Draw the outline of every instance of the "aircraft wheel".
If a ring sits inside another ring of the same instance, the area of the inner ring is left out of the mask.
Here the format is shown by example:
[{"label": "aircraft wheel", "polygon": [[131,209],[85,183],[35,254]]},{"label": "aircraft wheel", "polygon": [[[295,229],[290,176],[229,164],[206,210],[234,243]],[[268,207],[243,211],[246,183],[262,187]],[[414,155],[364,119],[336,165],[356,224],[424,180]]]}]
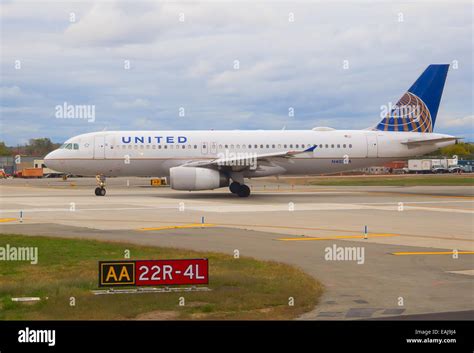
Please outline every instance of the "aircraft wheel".
[{"label": "aircraft wheel", "polygon": [[241,185],[240,184],[236,182],[232,182],[229,187],[229,189],[232,193],[237,194],[239,191]]},{"label": "aircraft wheel", "polygon": [[248,197],[250,194],[250,188],[246,185],[240,185],[239,191],[238,192],[238,196],[241,197]]},{"label": "aircraft wheel", "polygon": [[105,196],[106,192],[105,188],[103,188],[97,187],[95,190],[95,195],[98,196]]}]

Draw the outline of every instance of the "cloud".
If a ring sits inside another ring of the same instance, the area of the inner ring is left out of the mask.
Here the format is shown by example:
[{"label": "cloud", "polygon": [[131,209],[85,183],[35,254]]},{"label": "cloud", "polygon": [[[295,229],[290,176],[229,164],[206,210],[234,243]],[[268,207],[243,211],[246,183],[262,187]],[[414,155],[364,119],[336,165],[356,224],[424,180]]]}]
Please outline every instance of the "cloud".
[{"label": "cloud", "polygon": [[17,98],[22,96],[23,95],[21,89],[17,86],[13,86],[9,87],[0,87],[0,95],[3,99],[8,98]]},{"label": "cloud", "polygon": [[445,118],[440,121],[440,125],[441,127],[450,128],[454,128],[463,127],[471,129],[471,133],[474,128],[474,115],[468,115],[470,116],[457,117],[453,117]]},{"label": "cloud", "polygon": [[139,108],[143,108],[151,106],[149,101],[145,99],[138,98],[131,101],[118,101],[114,103],[114,106],[118,108],[126,109]]},{"label": "cloud", "polygon": [[[62,141],[74,134],[105,129],[272,129],[308,129],[320,125],[342,128],[359,129],[374,125],[379,119],[381,105],[397,101],[429,63],[457,62],[460,68],[450,71],[439,113],[437,131],[456,134],[472,121],[472,21],[470,2],[452,4],[417,1],[408,3],[320,2],[257,2],[150,2],[146,1],[46,2],[40,0],[33,2],[15,1],[2,4],[1,64],[2,80],[2,126],[7,122],[11,128],[0,137],[12,145],[34,136],[50,136]],[[95,104],[98,119],[92,124],[74,121],[54,121],[54,107],[64,101],[76,104]],[[21,71],[14,68],[15,59],[22,61]],[[180,106],[186,110],[185,117],[177,116]],[[295,117],[287,116],[290,106],[295,110]],[[343,61],[348,59],[349,69],[343,70]],[[235,60],[239,61],[239,70],[234,69]],[[474,132],[468,130],[467,134],[474,140]],[[125,61],[130,61],[130,69],[125,69]],[[31,131],[20,126],[35,126]],[[403,22],[399,22],[399,13],[403,13]],[[72,12],[76,21],[70,21]],[[294,14],[294,23],[288,20]]]}]

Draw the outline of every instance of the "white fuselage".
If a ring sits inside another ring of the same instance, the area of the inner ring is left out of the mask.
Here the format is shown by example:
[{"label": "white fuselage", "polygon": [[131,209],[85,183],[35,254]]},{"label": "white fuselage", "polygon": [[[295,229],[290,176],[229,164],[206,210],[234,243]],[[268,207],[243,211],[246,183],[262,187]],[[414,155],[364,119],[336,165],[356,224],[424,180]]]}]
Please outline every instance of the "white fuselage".
[{"label": "white fuselage", "polygon": [[303,130],[235,130],[233,131],[116,131],[89,133],[76,136],[66,141],[64,147],[50,153],[45,159],[47,167],[66,173],[85,176],[102,174],[106,176],[168,176],[170,168],[196,161],[204,161],[236,155],[257,155],[288,151],[302,151],[314,145],[318,146],[313,151],[298,154],[291,158],[282,158],[259,162],[259,168],[242,170],[243,176],[248,178],[275,175],[301,175],[330,173],[372,166],[382,165],[389,161],[406,159],[431,152],[437,149],[454,143],[454,141],[432,143],[415,146],[401,143],[408,140],[442,138],[451,136],[437,133],[394,132],[363,130],[331,130],[325,131]]}]

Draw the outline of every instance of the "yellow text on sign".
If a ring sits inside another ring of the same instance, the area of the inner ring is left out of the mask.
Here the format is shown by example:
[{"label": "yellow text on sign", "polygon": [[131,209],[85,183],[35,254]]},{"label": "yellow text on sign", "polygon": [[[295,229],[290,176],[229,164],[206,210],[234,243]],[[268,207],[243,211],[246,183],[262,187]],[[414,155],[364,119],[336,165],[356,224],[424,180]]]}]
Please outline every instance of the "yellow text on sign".
[{"label": "yellow text on sign", "polygon": [[131,285],[135,284],[135,266],[134,262],[101,262],[99,269],[100,273],[99,274],[100,281],[99,285],[102,286],[125,285]]}]

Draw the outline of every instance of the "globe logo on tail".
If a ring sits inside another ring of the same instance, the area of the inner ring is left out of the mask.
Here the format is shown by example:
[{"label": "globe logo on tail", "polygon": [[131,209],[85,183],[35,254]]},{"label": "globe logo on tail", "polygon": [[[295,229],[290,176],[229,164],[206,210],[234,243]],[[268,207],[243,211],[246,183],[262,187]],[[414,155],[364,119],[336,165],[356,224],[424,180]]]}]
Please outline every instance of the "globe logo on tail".
[{"label": "globe logo on tail", "polygon": [[415,132],[432,132],[433,130],[432,118],[429,110],[425,103],[416,95],[410,92],[406,92],[393,108],[391,110],[389,114],[377,125],[376,130],[386,131]]}]

